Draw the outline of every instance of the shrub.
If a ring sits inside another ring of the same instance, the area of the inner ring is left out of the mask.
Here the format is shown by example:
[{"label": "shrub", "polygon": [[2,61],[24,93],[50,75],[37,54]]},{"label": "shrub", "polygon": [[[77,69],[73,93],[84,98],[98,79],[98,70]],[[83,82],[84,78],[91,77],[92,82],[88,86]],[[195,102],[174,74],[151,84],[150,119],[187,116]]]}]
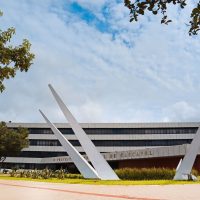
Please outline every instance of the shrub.
[{"label": "shrub", "polygon": [[[119,169],[115,170],[116,174],[118,175],[120,179],[125,180],[172,180],[175,174],[175,170],[174,169],[160,168],[140,168],[142,169],[136,168],[122,168],[124,169]],[[70,179],[84,179],[84,177],[80,174],[66,174],[64,170],[63,169],[57,170],[53,172],[52,170],[45,168],[47,169],[41,170],[13,170],[10,172],[10,176],[13,177],[21,177],[37,179],[39,178],[44,179],[52,178],[65,179],[63,178]],[[196,176],[198,176],[199,175],[197,170],[192,170],[192,174]]]},{"label": "shrub", "polygon": [[51,178],[53,173],[51,172],[53,171],[47,168],[41,171],[41,178],[46,179]]},{"label": "shrub", "polygon": [[36,170],[31,171],[31,178],[36,179],[40,178],[40,171],[35,169]]},{"label": "shrub", "polygon": [[65,177],[65,173],[63,169],[61,168],[60,170],[56,170],[55,172],[56,178],[60,179],[64,179]]},{"label": "shrub", "polygon": [[25,173],[25,177],[28,178],[32,177],[32,171],[26,170]]},{"label": "shrub", "polygon": [[24,170],[19,170],[18,177],[22,178],[26,177],[26,171]]},{"label": "shrub", "polygon": [[13,169],[10,173],[10,176],[13,177],[16,175],[16,170]]}]

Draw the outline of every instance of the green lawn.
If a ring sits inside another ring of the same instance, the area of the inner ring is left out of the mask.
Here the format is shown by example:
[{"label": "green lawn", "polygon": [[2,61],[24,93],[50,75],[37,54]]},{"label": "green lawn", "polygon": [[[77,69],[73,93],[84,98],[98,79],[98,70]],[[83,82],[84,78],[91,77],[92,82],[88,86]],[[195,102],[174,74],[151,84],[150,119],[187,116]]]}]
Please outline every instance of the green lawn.
[{"label": "green lawn", "polygon": [[65,179],[61,180],[56,178],[46,179],[41,179],[23,178],[11,177],[7,175],[4,175],[0,174],[0,180],[17,180],[22,181],[20,180],[27,181],[46,182],[56,183],[75,184],[83,184],[102,185],[160,185],[179,184],[200,184],[200,181],[192,182],[194,181],[182,181],[164,180],[151,180],[133,181],[124,180],[112,181],[93,180],[79,179]]}]

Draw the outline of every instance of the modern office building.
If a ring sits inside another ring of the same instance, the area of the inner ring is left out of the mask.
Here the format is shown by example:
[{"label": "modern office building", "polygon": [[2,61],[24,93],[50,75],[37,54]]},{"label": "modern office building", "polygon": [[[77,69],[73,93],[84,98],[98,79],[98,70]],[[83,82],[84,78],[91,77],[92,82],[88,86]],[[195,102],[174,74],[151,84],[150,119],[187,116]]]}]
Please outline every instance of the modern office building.
[{"label": "modern office building", "polygon": [[[82,123],[81,126],[85,131],[98,149],[113,168],[136,167],[165,167],[176,168],[180,160],[185,154],[192,140],[196,133],[200,123]],[[75,167],[71,160],[46,123],[7,123],[7,126],[14,129],[20,126],[29,129],[29,148],[24,148],[19,157],[7,157],[4,163],[4,167],[10,168],[15,167],[34,169],[34,168],[41,169],[46,167],[54,169],[65,168],[72,171],[76,171]],[[57,123],[56,126],[79,152],[84,155],[84,152],[80,144],[72,130],[68,124]],[[200,171],[200,151],[193,167]]]}]

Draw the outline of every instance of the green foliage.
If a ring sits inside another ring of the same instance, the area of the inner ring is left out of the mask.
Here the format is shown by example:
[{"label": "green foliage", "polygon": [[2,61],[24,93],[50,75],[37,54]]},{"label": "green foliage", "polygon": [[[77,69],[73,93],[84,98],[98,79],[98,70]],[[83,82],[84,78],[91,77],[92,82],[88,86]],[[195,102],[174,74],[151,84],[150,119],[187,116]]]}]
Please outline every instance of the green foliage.
[{"label": "green foliage", "polygon": [[83,179],[83,176],[79,174],[68,174],[62,169],[54,171],[51,170],[46,168],[47,169],[40,170],[34,169],[36,170],[23,170],[21,169],[17,170],[15,169],[10,172],[10,176],[13,177],[24,178],[41,179],[49,179],[53,178],[62,179]]},{"label": "green foliage", "polygon": [[116,172],[120,179],[127,180],[157,180],[162,179],[166,180],[168,179],[172,179],[175,174],[175,172],[174,170],[164,169],[159,169],[153,168],[149,169],[145,168],[140,169],[136,168],[123,168],[125,169],[120,169],[116,170]]},{"label": "green foliage", "polygon": [[[6,79],[13,78],[18,70],[22,72],[23,71],[27,72],[31,65],[34,58],[34,54],[30,52],[31,45],[29,41],[26,39],[24,39],[21,45],[14,47],[10,44],[10,42],[12,38],[15,33],[15,29],[12,27],[4,31],[3,32],[0,28],[0,92],[2,92],[5,88],[4,84],[3,83],[4,79]],[[0,10],[0,18],[3,14]]]},{"label": "green foliage", "polygon": [[31,178],[36,179],[38,179],[40,176],[40,172],[39,174],[38,170],[32,170],[31,173]]},{"label": "green foliage", "polygon": [[64,179],[65,177],[65,173],[63,169],[59,169],[61,170],[56,170],[55,172],[55,176],[59,179]]},{"label": "green foliage", "polygon": [[26,171],[22,170],[19,172],[19,177],[21,178],[26,177]]},{"label": "green foliage", "polygon": [[[175,174],[175,170],[166,168],[140,168],[142,169],[134,168],[125,168],[121,169],[118,169],[115,171],[117,175],[118,175],[120,179],[125,180],[172,180]],[[195,170],[193,170],[192,173],[193,174],[196,176],[198,176],[198,172]]]},{"label": "green foliage", "polygon": [[[161,20],[161,24],[164,24],[169,25],[167,24],[173,21],[171,20],[169,20],[167,16],[167,8],[169,4],[178,5],[182,9],[184,9],[187,4],[186,5],[186,0],[146,0],[142,1],[140,0],[136,0],[132,2],[131,0],[124,0],[124,4],[130,11],[130,22],[134,21],[138,21],[138,16],[140,15],[144,15],[147,11],[152,13],[154,15],[160,14],[163,16]],[[197,7],[194,8],[191,14],[191,19],[189,23],[190,24],[189,35],[197,35],[197,34],[200,29],[200,0],[199,3],[198,2]]]},{"label": "green foliage", "polygon": [[42,178],[45,179],[51,178],[53,173],[52,170],[51,170],[47,168],[43,170],[42,170],[40,175],[41,175]]},{"label": "green foliage", "polygon": [[[140,169],[136,168],[122,168],[124,169],[119,169],[115,170],[120,179],[125,180],[172,180],[175,174],[175,170],[171,169],[163,168],[144,168]],[[55,179],[53,178],[62,179],[77,179],[81,180],[85,178],[80,174],[71,174],[65,173],[63,169],[53,171],[49,169],[44,169],[42,170],[13,170],[10,174],[11,177],[23,178],[42,179]],[[199,175],[197,171],[193,169],[192,174],[196,176],[198,176]]]},{"label": "green foliage", "polygon": [[65,174],[65,178],[68,179],[84,179],[84,177],[80,174]]},{"label": "green foliage", "polygon": [[24,128],[19,127],[18,129],[14,130],[15,129],[10,129],[7,127],[5,122],[0,122],[0,156],[1,160],[6,157],[9,156],[18,156],[23,147],[24,148],[28,146],[28,130]]},{"label": "green foliage", "polygon": [[199,30],[200,30],[200,2],[199,2],[196,8],[194,8],[191,14],[191,19],[190,24],[191,26],[189,32],[190,35],[197,35]]},{"label": "green foliage", "polygon": [[16,172],[16,170],[14,169],[10,172],[10,176],[13,177],[15,176]]}]

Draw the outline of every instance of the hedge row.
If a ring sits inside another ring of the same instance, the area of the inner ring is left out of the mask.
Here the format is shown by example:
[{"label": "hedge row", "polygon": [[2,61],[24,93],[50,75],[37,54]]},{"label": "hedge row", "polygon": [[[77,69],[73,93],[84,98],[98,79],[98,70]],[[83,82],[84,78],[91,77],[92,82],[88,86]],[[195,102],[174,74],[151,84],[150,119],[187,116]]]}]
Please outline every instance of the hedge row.
[{"label": "hedge row", "polygon": [[72,179],[82,179],[83,177],[82,175],[78,174],[68,174],[62,169],[54,171],[49,169],[45,169],[41,170],[12,170],[12,172],[10,172],[10,176],[13,177],[25,178],[42,179],[56,178],[61,179],[67,178],[67,179],[71,178]]},{"label": "hedge row", "polygon": [[[124,169],[119,169],[115,170],[116,174],[118,175],[120,179],[125,180],[172,180],[175,174],[175,170],[166,168],[129,168],[122,168]],[[198,172],[195,170],[193,170],[192,173],[193,175],[198,176]]]},{"label": "hedge row", "polygon": [[[119,169],[115,170],[116,174],[118,175],[120,179],[125,180],[172,180],[175,174],[175,170],[166,168],[122,168],[124,169]],[[13,170],[10,174],[11,177],[18,177],[22,178],[23,177],[37,179],[47,179],[52,178],[65,179],[63,178],[70,179],[83,179],[83,176],[79,174],[73,174],[65,173],[65,171],[61,169],[59,170],[53,171],[49,169],[45,169],[43,170]],[[193,175],[198,176],[198,172],[194,169],[192,172]]]}]

